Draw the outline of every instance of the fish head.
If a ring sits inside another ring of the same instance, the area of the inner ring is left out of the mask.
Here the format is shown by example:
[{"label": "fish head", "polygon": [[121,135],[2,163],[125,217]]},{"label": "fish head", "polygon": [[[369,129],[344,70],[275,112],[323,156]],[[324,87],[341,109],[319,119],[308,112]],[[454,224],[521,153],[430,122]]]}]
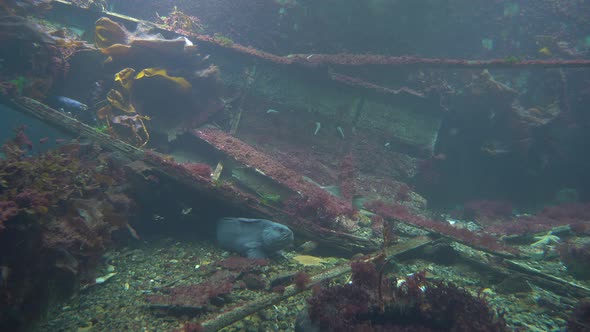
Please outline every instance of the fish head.
[{"label": "fish head", "polygon": [[272,223],[264,228],[262,235],[262,242],[265,250],[270,251],[277,251],[285,248],[289,246],[293,243],[294,239],[293,233],[287,226],[280,224],[276,223]]}]

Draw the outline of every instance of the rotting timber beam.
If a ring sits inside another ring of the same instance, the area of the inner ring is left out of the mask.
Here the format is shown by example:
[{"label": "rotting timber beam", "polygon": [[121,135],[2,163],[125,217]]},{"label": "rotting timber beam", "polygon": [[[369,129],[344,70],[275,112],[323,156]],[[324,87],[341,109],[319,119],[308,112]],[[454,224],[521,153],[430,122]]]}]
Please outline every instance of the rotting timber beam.
[{"label": "rotting timber beam", "polygon": [[217,185],[207,178],[200,177],[192,174],[183,167],[162,157],[157,153],[140,149],[99,131],[44,104],[26,97],[1,97],[0,102],[21,113],[37,118],[46,124],[76,136],[87,138],[97,143],[106,150],[121,153],[131,161],[141,161],[153,172],[158,176],[167,178],[198,193],[236,207],[260,217],[271,219],[289,226],[298,235],[316,241],[322,245],[332,248],[344,254],[367,253],[374,251],[380,246],[374,239],[369,239],[342,232],[316,226],[313,222],[290,214],[277,207],[262,203],[258,198],[238,190],[235,186],[225,185]]},{"label": "rotting timber beam", "polygon": [[53,0],[53,7],[68,8],[80,11],[84,11],[88,14],[98,17],[105,16],[118,21],[136,24],[141,22],[149,25],[160,32],[186,36],[194,41],[198,41],[216,47],[228,49],[237,53],[284,65],[299,65],[309,68],[313,68],[329,66],[417,66],[421,68],[479,68],[483,69],[500,68],[590,68],[590,59],[521,59],[514,57],[481,60],[467,59],[433,58],[425,58],[413,56],[396,56],[373,54],[316,54],[310,53],[300,54],[278,55],[235,43],[228,43],[207,35],[195,33],[187,33],[183,31],[175,31],[165,26],[109,11],[100,12],[82,8],[68,1],[60,0]]}]

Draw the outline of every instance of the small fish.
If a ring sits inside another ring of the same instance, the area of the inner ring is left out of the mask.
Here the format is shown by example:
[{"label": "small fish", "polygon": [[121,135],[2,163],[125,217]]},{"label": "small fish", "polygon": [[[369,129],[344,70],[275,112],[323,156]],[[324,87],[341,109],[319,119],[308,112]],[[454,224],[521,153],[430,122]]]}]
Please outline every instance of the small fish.
[{"label": "small fish", "polygon": [[491,156],[496,156],[506,154],[511,152],[506,146],[498,142],[493,141],[491,142],[487,142],[482,145],[481,150],[483,152]]},{"label": "small fish", "polygon": [[57,144],[61,144],[67,142],[67,140],[66,139],[58,138],[56,140],[55,138],[55,143]]},{"label": "small fish", "polygon": [[76,100],[63,96],[57,96],[59,97],[55,97],[56,102],[61,106],[60,110],[62,110],[65,112],[76,113],[83,112],[88,110],[88,106]]},{"label": "small fish", "polygon": [[40,139],[39,138],[39,143],[42,144],[43,144],[49,140],[49,137],[44,137]]},{"label": "small fish", "polygon": [[495,149],[490,148],[486,149],[483,149],[482,151],[487,153],[490,155],[494,156],[502,154],[506,154],[510,152],[510,150],[506,149],[499,149],[501,148]]},{"label": "small fish", "polygon": [[87,105],[81,102],[71,98],[63,96],[50,97],[47,103],[51,106],[62,112],[67,114],[83,122],[88,124],[92,124],[96,123],[96,119],[93,113],[89,109]]}]

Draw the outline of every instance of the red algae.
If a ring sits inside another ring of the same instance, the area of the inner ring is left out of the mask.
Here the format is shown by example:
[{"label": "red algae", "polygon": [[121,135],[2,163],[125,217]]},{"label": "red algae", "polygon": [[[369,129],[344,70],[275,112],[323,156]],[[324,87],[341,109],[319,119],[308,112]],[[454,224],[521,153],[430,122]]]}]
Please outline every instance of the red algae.
[{"label": "red algae", "polygon": [[156,165],[161,168],[167,170],[174,172],[176,174],[183,176],[188,177],[201,182],[205,181],[209,182],[212,171],[210,165],[199,163],[178,163],[172,158],[147,149],[144,153],[143,159],[146,163]]},{"label": "red algae", "polygon": [[356,172],[355,161],[353,155],[349,152],[340,163],[340,168],[338,178],[340,185],[341,196],[351,202],[355,193],[356,183],[355,183],[357,171]]},{"label": "red algae", "polygon": [[298,272],[298,273],[294,275],[293,280],[295,285],[299,290],[303,290],[311,281],[310,275],[304,272]]},{"label": "red algae", "polygon": [[271,288],[273,293],[282,294],[285,292],[286,288],[286,287],[282,285],[278,285]]},{"label": "red algae", "polygon": [[273,179],[280,184],[292,190],[298,194],[285,202],[287,210],[302,217],[317,218],[321,223],[330,224],[335,222],[336,217],[343,215],[353,216],[355,212],[350,203],[331,195],[319,187],[303,179],[301,175],[279,163],[260,151],[238,139],[224,132],[214,129],[204,129],[193,132],[197,136],[211,144],[218,149],[231,156],[239,162],[264,174],[268,177]]},{"label": "red algae", "polygon": [[570,225],[572,231],[580,233],[586,233],[590,227],[590,203],[566,203],[547,207],[533,215],[529,215],[516,218],[506,218],[500,219],[494,222],[490,222],[484,225],[484,229],[490,233],[506,235],[519,235],[535,233],[547,231],[557,226]]},{"label": "red algae", "polygon": [[272,178],[278,182],[288,187],[297,191],[301,189],[307,189],[307,183],[295,172],[274,161],[266,155],[238,139],[228,134],[218,130],[212,129],[205,129],[194,132],[197,136],[205,140],[220,150],[229,155],[249,167],[255,168],[261,171],[266,175]]},{"label": "red algae", "polygon": [[233,283],[236,279],[236,275],[227,271],[218,271],[210,277],[209,280],[198,284],[185,285],[167,288],[165,294],[147,295],[147,299],[152,305],[161,306],[185,307],[204,308],[210,304],[211,299],[223,295],[229,294],[233,289]]},{"label": "red algae", "polygon": [[504,318],[489,305],[484,296],[472,296],[468,291],[451,283],[438,280],[427,280],[425,271],[417,272],[402,279],[383,276],[372,263],[352,262],[352,282],[344,285],[314,287],[313,294],[308,300],[308,309],[309,323],[302,320],[298,322],[302,329],[334,331],[488,331],[510,331]]},{"label": "red algae", "polygon": [[[214,37],[193,32],[188,36],[199,41],[214,44],[220,47],[232,49],[233,51],[269,61],[275,63],[285,65],[291,65],[296,64],[311,68],[315,68],[327,65],[340,65],[355,66],[378,65],[400,66],[405,65],[425,65],[436,67],[476,68],[499,67],[531,67],[535,66],[546,67],[586,67],[590,66],[590,60],[584,59],[580,59],[564,60],[560,59],[552,60],[524,60],[516,61],[509,59],[472,60],[440,58],[424,58],[412,56],[395,56],[372,54],[293,54],[286,56],[281,56],[235,43],[228,43]],[[176,30],[181,34],[187,32],[182,30]]]},{"label": "red algae", "polygon": [[191,174],[202,177],[207,178],[211,177],[212,170],[210,166],[206,164],[196,163],[183,163],[182,166],[188,170]]},{"label": "red algae", "polygon": [[464,228],[460,228],[454,227],[445,223],[435,221],[413,213],[405,206],[397,204],[388,204],[380,200],[367,203],[365,207],[387,219],[399,220],[428,230],[433,231],[452,238],[464,243],[496,252],[501,251],[509,253],[514,253],[516,249],[505,245],[499,242],[496,238],[489,234],[483,233],[476,233]]},{"label": "red algae", "polygon": [[475,219],[478,221],[492,221],[511,217],[513,208],[510,202],[494,200],[475,200],[464,203],[463,218],[468,219]]}]

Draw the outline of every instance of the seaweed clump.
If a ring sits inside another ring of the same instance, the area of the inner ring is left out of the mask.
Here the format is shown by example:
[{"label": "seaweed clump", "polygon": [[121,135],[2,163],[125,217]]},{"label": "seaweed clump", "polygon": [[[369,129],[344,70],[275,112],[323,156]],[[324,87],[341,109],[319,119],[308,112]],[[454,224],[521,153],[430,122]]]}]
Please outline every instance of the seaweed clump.
[{"label": "seaweed clump", "polygon": [[185,14],[176,7],[175,5],[173,9],[168,16],[163,16],[157,15],[158,22],[165,26],[185,35],[192,33],[199,33],[204,31],[204,27],[202,23],[198,17]]},{"label": "seaweed clump", "polygon": [[213,310],[216,305],[223,305],[224,301],[222,297],[231,293],[233,289],[237,274],[233,272],[220,270],[211,275],[208,280],[197,284],[185,285],[165,288],[166,294],[154,294],[146,297],[152,309],[159,310],[174,315],[193,314]]},{"label": "seaweed clump", "polygon": [[503,317],[490,308],[484,296],[472,296],[465,290],[449,282],[426,279],[425,272],[416,273],[404,279],[383,278],[372,263],[354,262],[352,266],[352,283],[342,285],[316,288],[310,300],[307,313],[309,318],[306,322],[300,321],[299,330],[311,330],[318,328],[323,331],[491,331],[505,331],[509,330]]},{"label": "seaweed clump", "polygon": [[93,145],[67,144],[56,150],[28,157],[27,152],[33,145],[24,133],[25,127],[16,129],[16,137],[2,146],[3,156],[0,160],[0,260],[3,273],[0,279],[0,330],[7,331],[24,330],[26,325],[45,311],[49,304],[69,295],[81,284],[93,284],[103,254],[113,240],[113,232],[120,230],[127,231],[132,202],[125,193],[125,178],[108,154]]}]

